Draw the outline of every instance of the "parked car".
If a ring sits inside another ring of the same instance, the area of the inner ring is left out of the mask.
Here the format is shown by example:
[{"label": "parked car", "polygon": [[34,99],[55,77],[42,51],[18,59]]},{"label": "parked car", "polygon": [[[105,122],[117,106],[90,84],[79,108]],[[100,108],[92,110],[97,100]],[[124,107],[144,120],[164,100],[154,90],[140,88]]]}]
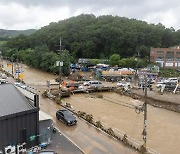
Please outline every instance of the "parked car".
[{"label": "parked car", "polygon": [[156,86],[157,88],[161,88],[162,86],[163,85],[166,83],[162,82],[157,82]]},{"label": "parked car", "polygon": [[123,81],[119,81],[117,84],[118,87],[123,87],[127,85],[128,86],[130,86],[130,82]]},{"label": "parked car", "polygon": [[5,80],[7,79],[0,79],[0,84],[4,84],[9,82]]},{"label": "parked car", "polygon": [[56,117],[57,119],[62,121],[63,122],[67,125],[75,125],[77,122],[77,120],[75,116],[69,111],[65,109],[61,110],[58,110],[56,113]]},{"label": "parked car", "polygon": [[2,80],[3,79],[7,79],[7,75],[3,73],[1,75]]},{"label": "parked car", "polygon": [[168,78],[168,82],[174,83],[178,83],[178,78]]},{"label": "parked car", "polygon": [[84,82],[83,85],[85,86],[89,86],[89,88],[103,87],[103,84],[99,81],[86,81],[88,82]]}]

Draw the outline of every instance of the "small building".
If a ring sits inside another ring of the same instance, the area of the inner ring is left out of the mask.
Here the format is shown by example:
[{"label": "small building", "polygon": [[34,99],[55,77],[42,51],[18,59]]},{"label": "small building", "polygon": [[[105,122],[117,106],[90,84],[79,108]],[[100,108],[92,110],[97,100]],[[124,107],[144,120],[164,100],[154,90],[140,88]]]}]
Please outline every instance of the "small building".
[{"label": "small building", "polygon": [[150,61],[155,63],[159,63],[161,67],[168,68],[180,68],[180,48],[178,45],[177,47],[171,48],[151,48],[150,55]]},{"label": "small building", "polygon": [[9,152],[14,153],[19,149],[19,152],[25,149],[29,148],[38,144],[39,142],[39,137],[38,139],[39,131],[39,96],[35,94],[33,99],[29,99],[22,94],[14,85],[10,84],[3,84],[1,85],[0,86],[0,151],[6,154],[7,153]]},{"label": "small building", "polygon": [[39,142],[40,143],[50,144],[52,141],[52,132],[54,131],[52,131],[54,127],[53,126],[53,120],[52,120],[53,118],[44,112],[42,111],[40,111],[39,114],[39,135],[40,133]]}]

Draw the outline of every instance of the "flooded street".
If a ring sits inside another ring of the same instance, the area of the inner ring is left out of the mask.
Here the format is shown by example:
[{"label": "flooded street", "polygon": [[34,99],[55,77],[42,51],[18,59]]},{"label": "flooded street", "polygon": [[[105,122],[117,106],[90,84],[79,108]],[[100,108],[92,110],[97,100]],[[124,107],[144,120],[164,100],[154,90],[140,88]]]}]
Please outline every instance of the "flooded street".
[{"label": "flooded street", "polygon": [[[100,120],[103,124],[108,126],[112,128],[116,132],[122,131],[139,142],[143,143],[142,137],[143,123],[143,113],[137,114],[134,109],[125,107],[121,105],[121,101],[122,102],[130,103],[134,105],[143,104],[138,100],[134,100],[134,99],[111,92],[100,93],[105,97],[103,98],[98,98],[93,95],[89,94],[79,94],[73,95],[69,98],[65,98],[64,100],[72,105],[74,109],[78,111],[78,110],[83,111],[89,114],[92,114],[95,120]],[[180,114],[175,112],[170,111],[163,109],[153,107],[148,105],[148,110],[147,117],[148,121],[147,126],[147,134],[148,132],[147,141],[147,146],[163,154],[180,154],[180,145],[179,147],[180,139]],[[26,67],[24,71],[25,75],[24,81],[29,85],[46,85],[46,80],[54,80],[57,76],[51,74],[27,67]],[[115,103],[105,100],[106,96],[119,101],[119,103]]]}]

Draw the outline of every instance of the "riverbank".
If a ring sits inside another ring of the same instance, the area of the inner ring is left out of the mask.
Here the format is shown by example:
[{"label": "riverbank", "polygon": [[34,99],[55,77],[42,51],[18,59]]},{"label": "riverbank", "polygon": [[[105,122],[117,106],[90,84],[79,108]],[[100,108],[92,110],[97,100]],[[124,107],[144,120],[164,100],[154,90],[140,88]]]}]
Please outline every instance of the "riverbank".
[{"label": "riverbank", "polygon": [[[161,108],[176,112],[180,113],[180,96],[179,94],[169,93],[164,93],[163,95],[159,93],[156,91],[149,91],[148,89],[147,102],[147,103],[155,107]],[[132,89],[131,92],[131,94],[124,94],[133,98],[137,98],[143,101],[144,101],[144,93],[141,89],[135,90],[137,89]]]}]

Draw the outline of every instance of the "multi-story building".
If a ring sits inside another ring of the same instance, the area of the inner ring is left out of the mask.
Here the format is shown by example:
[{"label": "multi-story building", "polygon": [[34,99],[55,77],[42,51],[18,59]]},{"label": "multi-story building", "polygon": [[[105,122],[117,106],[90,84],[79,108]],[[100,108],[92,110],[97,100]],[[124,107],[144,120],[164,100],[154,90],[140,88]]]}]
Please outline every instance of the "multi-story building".
[{"label": "multi-story building", "polygon": [[150,60],[151,62],[160,63],[161,67],[170,68],[180,68],[180,46],[176,46],[178,47],[170,48],[151,48],[150,55]]}]

